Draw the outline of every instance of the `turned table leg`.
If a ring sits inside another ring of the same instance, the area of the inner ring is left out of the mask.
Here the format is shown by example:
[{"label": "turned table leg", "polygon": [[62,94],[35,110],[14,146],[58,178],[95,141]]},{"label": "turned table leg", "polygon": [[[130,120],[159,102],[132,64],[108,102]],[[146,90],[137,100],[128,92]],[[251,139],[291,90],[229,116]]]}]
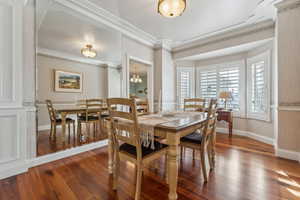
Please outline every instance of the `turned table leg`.
[{"label": "turned table leg", "polygon": [[169,200],[176,200],[177,198],[177,190],[178,172],[178,164],[179,152],[178,154],[179,149],[179,145],[177,144],[175,145],[170,145],[168,149],[168,171],[169,189],[169,196],[168,194]]}]

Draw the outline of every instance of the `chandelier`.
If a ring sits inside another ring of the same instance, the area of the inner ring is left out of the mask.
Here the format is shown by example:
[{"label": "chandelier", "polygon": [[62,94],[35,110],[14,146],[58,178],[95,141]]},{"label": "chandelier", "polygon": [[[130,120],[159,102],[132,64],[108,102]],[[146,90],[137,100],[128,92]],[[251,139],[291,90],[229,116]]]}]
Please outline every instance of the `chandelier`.
[{"label": "chandelier", "polygon": [[93,50],[93,46],[89,44],[87,45],[86,46],[86,47],[81,49],[81,54],[86,57],[91,58],[97,57],[96,56],[97,54],[95,50]]},{"label": "chandelier", "polygon": [[172,18],[182,15],[182,14],[185,10],[186,6],[186,0],[159,0],[158,5],[158,13],[165,17]]},{"label": "chandelier", "polygon": [[131,78],[130,77],[130,82],[135,83],[142,83],[142,80],[138,74],[133,74]]}]

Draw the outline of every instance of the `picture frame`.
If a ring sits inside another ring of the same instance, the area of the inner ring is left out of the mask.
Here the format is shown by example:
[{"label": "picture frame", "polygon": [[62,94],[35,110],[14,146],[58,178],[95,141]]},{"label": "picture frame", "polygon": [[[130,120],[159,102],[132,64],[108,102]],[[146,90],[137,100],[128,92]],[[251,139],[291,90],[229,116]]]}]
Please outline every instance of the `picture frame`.
[{"label": "picture frame", "polygon": [[83,74],[79,72],[73,72],[61,70],[54,70],[54,91],[56,92],[75,93],[82,93],[83,88]]}]

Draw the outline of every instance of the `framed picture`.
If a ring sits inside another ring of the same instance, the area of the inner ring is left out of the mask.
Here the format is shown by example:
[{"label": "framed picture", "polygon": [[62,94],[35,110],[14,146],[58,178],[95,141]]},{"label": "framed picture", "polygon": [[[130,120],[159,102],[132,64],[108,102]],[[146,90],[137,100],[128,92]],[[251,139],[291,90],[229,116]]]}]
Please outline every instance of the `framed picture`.
[{"label": "framed picture", "polygon": [[82,91],[82,73],[74,72],[70,72],[59,70],[54,70],[54,88],[56,92],[68,92],[81,93]]}]

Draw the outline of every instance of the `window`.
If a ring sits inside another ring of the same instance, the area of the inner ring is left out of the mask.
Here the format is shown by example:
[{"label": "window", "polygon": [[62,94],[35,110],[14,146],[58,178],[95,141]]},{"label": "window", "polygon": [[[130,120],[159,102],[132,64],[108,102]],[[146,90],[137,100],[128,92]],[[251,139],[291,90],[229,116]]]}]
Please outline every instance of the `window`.
[{"label": "window", "polygon": [[185,97],[186,98],[190,98],[194,97],[194,68],[192,67],[178,67],[177,70],[177,96],[178,104],[181,108],[183,105]]},{"label": "window", "polygon": [[270,120],[270,112],[269,103],[270,99],[269,95],[269,78],[270,74],[269,67],[270,53],[268,52],[263,54],[262,54],[252,58],[248,59],[248,68],[247,73],[248,81],[247,79],[248,85],[248,92],[247,107],[248,111],[247,114],[248,118],[251,118],[265,120]]},{"label": "window", "polygon": [[[244,91],[244,85],[245,85],[243,81],[245,76],[244,69],[244,63],[241,61],[237,61],[239,62],[220,64],[215,66],[203,67],[199,67],[197,70],[197,96],[204,98],[218,98],[218,94],[222,91],[231,91],[233,98],[227,104],[227,108],[230,108],[234,110],[236,115],[241,115],[245,113],[244,104],[245,100],[241,97],[245,95],[241,95]],[[219,105],[220,107],[224,107],[224,101],[220,100]]]}]

